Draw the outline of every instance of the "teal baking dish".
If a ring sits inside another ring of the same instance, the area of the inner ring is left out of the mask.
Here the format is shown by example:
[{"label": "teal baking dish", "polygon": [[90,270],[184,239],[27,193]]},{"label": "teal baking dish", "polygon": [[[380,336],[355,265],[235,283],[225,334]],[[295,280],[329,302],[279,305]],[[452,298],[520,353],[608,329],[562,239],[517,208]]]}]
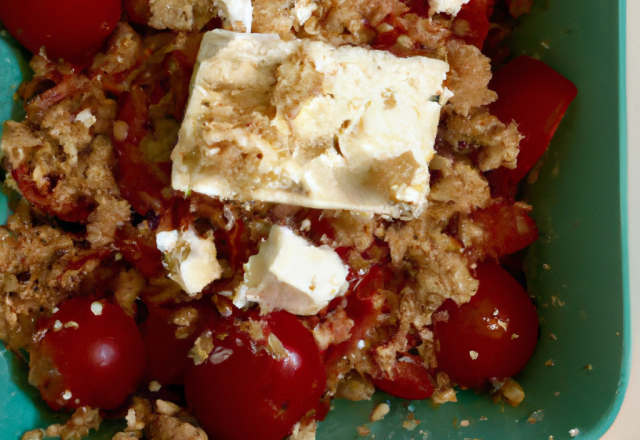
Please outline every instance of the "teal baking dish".
[{"label": "teal baking dish", "polygon": [[[512,55],[525,54],[541,59],[573,81],[580,91],[555,135],[537,181],[524,188],[524,196],[534,207],[533,214],[540,229],[540,239],[530,247],[526,262],[529,290],[539,306],[540,342],[528,366],[517,378],[528,396],[518,408],[493,404],[490,397],[463,390],[458,393],[459,403],[435,406],[425,402],[407,402],[378,392],[370,402],[335,401],[333,410],[319,428],[317,440],[342,440],[363,438],[355,428],[365,426],[371,431],[365,438],[405,440],[470,439],[494,440],[569,439],[596,440],[610,427],[621,406],[629,376],[631,355],[627,244],[625,54],[625,0],[605,2],[594,0],[537,0],[531,15],[522,18],[510,42]],[[12,354],[0,349],[0,439],[17,439],[27,430],[63,420],[63,416],[51,413],[26,378],[26,369]],[[5,31],[0,36],[0,120],[22,117],[13,95],[22,78],[29,74],[24,55]],[[392,412],[379,422],[369,422],[369,412],[380,402],[389,402]],[[124,425],[115,421],[90,438],[107,440]],[[5,221],[7,210],[5,199],[0,200],[0,220]]]}]

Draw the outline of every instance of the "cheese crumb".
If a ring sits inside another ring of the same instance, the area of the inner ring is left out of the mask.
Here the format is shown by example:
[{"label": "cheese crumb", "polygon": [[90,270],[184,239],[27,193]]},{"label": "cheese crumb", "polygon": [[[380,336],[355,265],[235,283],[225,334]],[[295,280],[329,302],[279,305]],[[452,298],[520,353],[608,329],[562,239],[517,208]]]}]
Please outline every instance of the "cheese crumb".
[{"label": "cheese crumb", "polygon": [[304,219],[301,223],[300,231],[309,231],[311,226],[311,224],[310,220],[306,219]]},{"label": "cheese crumb", "polygon": [[97,301],[91,304],[91,311],[92,311],[94,315],[98,316],[102,315],[103,309],[103,305],[101,302]]},{"label": "cheese crumb", "polygon": [[472,360],[476,360],[477,359],[479,355],[478,352],[474,351],[470,351],[469,353]]},{"label": "cheese crumb", "polygon": [[73,321],[69,321],[64,324],[65,329],[66,328],[75,328],[75,329],[79,328],[79,324],[77,322]]},{"label": "cheese crumb", "polygon": [[435,13],[443,13],[455,16],[459,13],[463,5],[467,4],[471,0],[428,0],[429,6],[429,14],[431,15]]},{"label": "cheese crumb", "polygon": [[96,117],[93,115],[89,109],[85,109],[76,115],[76,121],[83,123],[86,128],[89,128],[93,126],[97,121]]},{"label": "cheese crumb", "polygon": [[315,314],[328,305],[331,300],[347,291],[349,284],[346,280],[349,271],[336,252],[326,245],[316,247],[303,238],[296,235],[288,228],[275,225],[271,228],[268,239],[262,243],[258,254],[251,257],[245,267],[244,281],[235,292],[234,304],[241,309],[249,302],[259,303],[263,314],[273,310],[285,310],[293,314],[306,316]]},{"label": "cheese crumb", "polygon": [[571,436],[572,437],[577,437],[580,433],[579,429],[575,428],[569,431],[569,433]]},{"label": "cheese crumb", "polygon": [[182,233],[176,230],[165,232],[161,232],[156,235],[157,247],[164,255],[163,265],[168,269],[170,278],[177,282],[191,297],[199,293],[209,284],[222,276],[222,269],[217,259],[217,253],[211,232],[204,238],[199,237],[191,227]]},{"label": "cheese crumb", "polygon": [[63,399],[66,400],[70,400],[72,398],[72,394],[69,390],[65,390],[65,391],[62,396]]},{"label": "cheese crumb", "polygon": [[162,386],[159,382],[154,380],[150,382],[148,388],[150,392],[158,392],[162,387]]},{"label": "cheese crumb", "polygon": [[54,323],[54,331],[59,331],[63,326],[62,322],[60,320],[56,320]]}]

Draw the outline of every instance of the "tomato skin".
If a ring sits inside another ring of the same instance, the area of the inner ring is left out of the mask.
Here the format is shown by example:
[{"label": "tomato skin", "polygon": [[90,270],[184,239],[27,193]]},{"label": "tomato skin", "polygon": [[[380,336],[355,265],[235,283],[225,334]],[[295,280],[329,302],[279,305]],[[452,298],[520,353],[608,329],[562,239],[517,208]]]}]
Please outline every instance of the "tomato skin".
[{"label": "tomato skin", "polygon": [[498,93],[498,99],[488,107],[490,112],[506,124],[516,121],[519,130],[525,137],[521,142],[516,168],[512,170],[497,169],[495,173],[503,173],[508,185],[514,186],[525,176],[544,154],[552,138],[568,107],[577,95],[577,88],[573,83],[544,63],[528,56],[520,56],[497,71],[489,84],[489,88]]},{"label": "tomato skin", "polygon": [[208,359],[200,365],[190,365],[185,382],[186,400],[210,437],[221,440],[241,440],[253,438],[264,440],[280,440],[288,434],[299,419],[309,411],[317,407],[325,389],[326,379],[321,357],[311,333],[292,315],[286,312],[273,312],[266,316],[252,315],[252,319],[263,321],[267,332],[275,334],[289,354],[284,360],[278,360],[243,332],[239,331],[230,320],[216,328],[213,335],[214,349]]},{"label": "tomato skin", "polygon": [[64,221],[71,222],[86,223],[88,217],[93,209],[94,205],[93,201],[86,197],[82,197],[75,201],[67,204],[61,205],[54,202],[52,194],[55,189],[48,178],[49,182],[48,187],[44,193],[36,185],[26,164],[22,164],[19,168],[12,170],[12,176],[16,182],[23,196],[31,203],[48,214],[56,216]]},{"label": "tomato skin", "polygon": [[431,383],[428,371],[423,365],[419,357],[415,356],[406,355],[398,361],[395,371],[395,375],[393,379],[387,377],[381,378],[373,378],[374,385],[381,390],[391,395],[408,400],[421,400],[429,398],[434,393],[434,388]]},{"label": "tomato skin", "polygon": [[158,213],[168,206],[169,202],[162,194],[162,190],[170,184],[170,177],[171,163],[145,163],[139,144],[149,132],[150,122],[148,107],[148,98],[141,86],[132,86],[130,93],[122,97],[122,103],[116,119],[125,122],[128,128],[126,138],[122,140],[114,139],[114,147],[118,161],[118,168],[116,172],[116,179],[123,196],[139,214],[145,215],[151,211]]},{"label": "tomato skin", "polygon": [[528,215],[532,208],[522,203],[513,204],[502,201],[472,212],[470,216],[474,223],[481,224],[487,233],[487,239],[483,249],[491,257],[496,258],[516,252],[528,246],[538,239],[538,229],[534,220]]},{"label": "tomato skin", "polygon": [[[439,347],[436,352],[438,368],[446,372],[453,381],[462,386],[473,388],[480,386],[490,378],[503,379],[517,374],[524,366],[533,352],[537,341],[538,329],[538,317],[535,307],[522,287],[503,269],[492,261],[486,261],[478,266],[476,273],[480,284],[478,291],[470,302],[459,307],[451,300],[447,300],[434,315],[434,339]],[[446,313],[449,319],[439,318]]]},{"label": "tomato skin", "polygon": [[0,0],[0,17],[14,37],[24,46],[34,54],[38,54],[44,45],[48,58],[54,62],[61,58],[68,61],[83,57],[98,49],[115,28],[120,18],[121,12],[121,0]]},{"label": "tomato skin", "polygon": [[463,6],[455,18],[452,25],[452,29],[455,35],[463,39],[466,44],[473,45],[481,50],[488,35],[490,24],[488,18],[492,13],[495,0],[471,0]]},{"label": "tomato skin", "polygon": [[170,323],[169,318],[175,311],[158,307],[148,307],[149,314],[147,320],[139,326],[146,352],[146,365],[143,377],[143,384],[156,380],[163,386],[184,383],[184,377],[190,360],[187,355],[193,344],[197,335],[183,339],[176,339],[175,334],[178,327]]},{"label": "tomato skin", "polygon": [[[57,312],[48,317],[41,318],[38,323],[38,330],[45,333],[32,355],[32,359],[48,359],[60,375],[50,382],[45,379],[36,383],[48,405],[55,410],[89,406],[106,410],[118,407],[135,390],[142,375],[145,360],[144,345],[133,318],[129,317],[119,306],[102,301],[102,312],[98,316],[91,310],[92,300],[83,298],[78,298],[64,301]],[[76,322],[77,328],[65,326],[68,322]],[[55,331],[56,322],[62,324],[62,328]],[[68,399],[62,395],[67,391],[71,394]],[[35,376],[33,368],[30,377]]]}]

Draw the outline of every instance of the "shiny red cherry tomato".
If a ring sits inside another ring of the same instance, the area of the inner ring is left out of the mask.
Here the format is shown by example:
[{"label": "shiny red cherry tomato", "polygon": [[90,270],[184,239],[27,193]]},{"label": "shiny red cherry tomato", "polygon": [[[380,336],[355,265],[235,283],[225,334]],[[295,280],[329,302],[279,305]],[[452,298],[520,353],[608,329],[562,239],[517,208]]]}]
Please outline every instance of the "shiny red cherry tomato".
[{"label": "shiny red cherry tomato", "polygon": [[464,40],[466,44],[473,45],[480,49],[482,49],[490,27],[489,17],[491,16],[495,2],[494,0],[471,0],[463,5],[460,11],[454,19],[452,26],[453,33]]},{"label": "shiny red cherry tomato", "polygon": [[473,222],[482,226],[488,236],[484,245],[485,252],[491,257],[495,258],[514,253],[530,245],[538,239],[538,229],[536,223],[529,215],[531,207],[521,203],[509,203],[501,201],[484,208],[474,211],[470,216]]},{"label": "shiny red cherry tomato", "polygon": [[82,57],[97,49],[112,32],[117,24],[121,14],[121,0],[0,0],[0,17],[11,33],[18,41],[33,53],[38,54],[44,45],[49,60],[55,61],[59,59],[72,60]]},{"label": "shiny red cherry tomato", "polygon": [[190,360],[187,356],[189,351],[192,347],[197,335],[193,335],[183,339],[176,339],[175,334],[178,327],[168,321],[175,311],[157,307],[148,307],[148,317],[144,323],[140,325],[140,329],[144,343],[147,359],[143,379],[145,384],[155,380],[164,386],[174,384],[183,384],[186,371]]},{"label": "shiny red cherry tomato", "polygon": [[125,314],[119,306],[101,301],[95,304],[90,299],[78,298],[65,301],[59,306],[59,310],[49,317],[41,318],[38,324],[39,335],[45,334],[31,354],[31,365],[30,380],[37,386],[48,405],[54,410],[89,406],[102,409],[113,409],[121,405],[130,394],[135,391],[142,374],[145,360],[144,345],[133,318]]},{"label": "shiny red cherry tomato", "polygon": [[436,354],[439,369],[445,371],[454,382],[467,387],[477,387],[490,378],[502,379],[513,376],[523,368],[533,352],[537,341],[538,327],[538,318],[536,309],[524,289],[503,269],[494,262],[486,261],[477,267],[476,273],[480,283],[478,291],[470,302],[459,307],[451,300],[447,300],[434,315],[434,338],[438,348]]},{"label": "shiny red cherry tomato", "polygon": [[431,397],[434,391],[433,385],[431,383],[428,371],[422,364],[422,362],[418,356],[405,355],[398,361],[393,379],[388,377],[378,378],[373,378],[374,385],[379,389],[387,393],[400,398],[408,400],[422,400]]},{"label": "shiny red cherry tomato", "polygon": [[[189,366],[185,382],[186,400],[210,437],[222,440],[244,440],[249,439],[280,440],[286,436],[301,417],[317,406],[326,386],[325,370],[313,336],[294,316],[286,312],[273,312],[266,316],[252,315],[252,320],[262,322],[265,339],[258,341],[242,331],[229,320],[212,329],[214,349],[202,364]],[[267,349],[269,334],[276,336],[284,349]]]}]

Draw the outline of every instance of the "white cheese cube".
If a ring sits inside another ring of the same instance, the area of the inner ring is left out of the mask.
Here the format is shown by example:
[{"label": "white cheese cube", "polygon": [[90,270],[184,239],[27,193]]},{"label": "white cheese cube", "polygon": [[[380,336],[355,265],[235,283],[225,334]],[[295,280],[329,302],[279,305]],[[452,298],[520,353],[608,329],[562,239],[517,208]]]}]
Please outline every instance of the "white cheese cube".
[{"label": "white cheese cube", "polygon": [[245,267],[244,282],[237,288],[234,304],[241,308],[248,302],[259,303],[263,314],[275,310],[284,310],[297,315],[314,315],[329,304],[331,300],[347,291],[349,284],[346,280],[348,270],[334,250],[327,246],[316,247],[286,228],[274,224],[268,238],[261,246],[258,254],[251,257]]},{"label": "white cheese cube", "polygon": [[163,264],[169,271],[169,277],[178,283],[190,296],[194,296],[210,283],[221,277],[222,269],[217,260],[217,253],[212,236],[203,239],[198,236],[192,228],[182,232],[175,230],[167,232],[161,232],[156,235],[157,246],[164,256]]},{"label": "white cheese cube", "polygon": [[428,164],[434,154],[434,145],[441,108],[449,95],[442,85],[450,66],[443,61],[422,57],[398,58],[388,52],[348,46],[334,47],[322,42],[305,40],[282,41],[277,35],[242,34],[216,30],[206,34],[201,47],[192,93],[177,145],[173,152],[172,187],[182,191],[194,191],[211,196],[242,201],[255,200],[323,209],[341,209],[398,216],[404,213],[418,214],[425,208],[429,187]]},{"label": "white cheese cube", "polygon": [[253,7],[251,0],[214,0],[214,4],[218,9],[218,15],[223,18],[228,20],[235,31],[240,27],[236,24],[240,22],[246,33],[250,33],[251,31]]},{"label": "white cheese cube", "polygon": [[445,13],[450,15],[455,16],[459,13],[463,5],[467,4],[471,0],[428,0],[430,8],[430,13]]}]

